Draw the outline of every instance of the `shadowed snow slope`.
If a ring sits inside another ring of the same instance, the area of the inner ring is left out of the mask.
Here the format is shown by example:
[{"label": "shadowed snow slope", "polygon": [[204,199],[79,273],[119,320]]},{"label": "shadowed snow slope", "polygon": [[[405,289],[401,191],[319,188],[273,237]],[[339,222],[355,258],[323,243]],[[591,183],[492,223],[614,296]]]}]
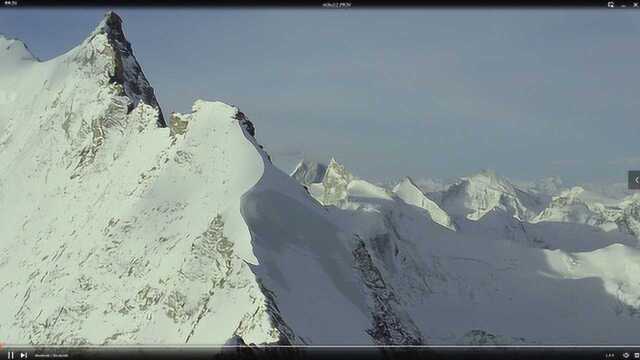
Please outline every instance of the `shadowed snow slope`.
[{"label": "shadowed snow slope", "polygon": [[314,183],[321,182],[327,169],[326,165],[317,162],[311,161],[306,161],[304,160],[299,162],[295,169],[293,171],[290,176],[294,178],[297,181],[304,185],[308,185]]},{"label": "shadowed snow slope", "polygon": [[455,230],[455,225],[449,215],[423,193],[411,179],[407,177],[394,187],[393,192],[401,199],[408,204],[425,209],[433,221],[450,229]]}]

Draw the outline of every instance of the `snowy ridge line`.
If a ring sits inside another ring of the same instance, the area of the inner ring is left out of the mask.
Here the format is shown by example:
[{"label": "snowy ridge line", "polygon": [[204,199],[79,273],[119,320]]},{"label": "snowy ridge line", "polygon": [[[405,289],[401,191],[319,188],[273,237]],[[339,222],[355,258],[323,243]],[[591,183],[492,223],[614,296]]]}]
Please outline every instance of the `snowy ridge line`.
[{"label": "snowy ridge line", "polygon": [[4,40],[13,42],[21,44],[31,57],[37,62],[42,62],[39,58],[33,55],[29,48],[24,41],[17,37],[13,37],[8,35],[1,32],[0,33],[0,40]]}]

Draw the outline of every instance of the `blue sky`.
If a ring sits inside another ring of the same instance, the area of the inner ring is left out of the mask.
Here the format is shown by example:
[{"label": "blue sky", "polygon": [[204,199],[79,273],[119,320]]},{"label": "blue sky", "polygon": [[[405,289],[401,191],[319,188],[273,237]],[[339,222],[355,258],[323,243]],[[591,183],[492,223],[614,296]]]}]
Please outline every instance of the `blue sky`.
[{"label": "blue sky", "polygon": [[[165,113],[189,111],[194,99],[221,100],[238,106],[256,123],[258,139],[282,168],[290,168],[299,157],[323,160],[333,155],[357,175],[376,180],[404,176],[446,178],[465,175],[487,168],[515,179],[534,179],[555,174],[569,181],[625,181],[627,170],[640,168],[640,10],[495,10],[373,9],[354,10],[193,8],[189,9],[114,9],[124,20],[125,31]],[[35,55],[45,60],[71,49],[93,30],[107,8],[0,10],[0,32],[23,39]]]}]

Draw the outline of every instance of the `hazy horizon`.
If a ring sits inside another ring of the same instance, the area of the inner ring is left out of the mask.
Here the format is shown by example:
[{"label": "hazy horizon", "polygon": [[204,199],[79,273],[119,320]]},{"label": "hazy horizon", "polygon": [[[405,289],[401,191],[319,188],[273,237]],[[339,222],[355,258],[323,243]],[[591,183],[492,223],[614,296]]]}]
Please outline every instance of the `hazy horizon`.
[{"label": "hazy horizon", "polygon": [[[220,100],[240,107],[256,125],[257,137],[280,167],[287,171],[302,157],[321,161],[334,157],[359,176],[377,181],[404,176],[447,179],[489,168],[508,178],[522,180],[557,176],[569,182],[625,182],[627,170],[640,168],[640,157],[634,149],[640,134],[638,121],[640,78],[636,63],[640,55],[637,38],[640,33],[640,20],[629,12],[601,10],[438,10],[416,9],[391,10],[237,9],[115,9],[124,21],[124,30],[165,114],[188,111],[195,99]],[[9,10],[0,12],[0,32],[23,40],[35,55],[44,60],[60,55],[80,43],[97,26],[107,8]]]}]

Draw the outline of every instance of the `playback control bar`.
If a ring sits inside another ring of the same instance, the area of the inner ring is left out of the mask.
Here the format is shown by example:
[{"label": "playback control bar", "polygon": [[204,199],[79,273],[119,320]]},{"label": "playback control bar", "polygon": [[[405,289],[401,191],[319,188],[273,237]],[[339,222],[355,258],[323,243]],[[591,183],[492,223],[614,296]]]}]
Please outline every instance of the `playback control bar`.
[{"label": "playback control bar", "polygon": [[526,346],[518,347],[474,346],[470,347],[450,346],[388,347],[362,347],[354,346],[326,347],[270,346],[266,347],[246,346],[235,347],[175,346],[168,347],[132,346],[60,347],[37,347],[7,346],[2,350],[7,360],[66,359],[116,360],[131,359],[237,359],[249,360],[258,359],[427,359],[518,359],[522,360],[547,359],[570,360],[579,359],[616,360],[640,359],[640,345],[635,346],[618,346],[604,347],[592,346],[568,347]]}]

